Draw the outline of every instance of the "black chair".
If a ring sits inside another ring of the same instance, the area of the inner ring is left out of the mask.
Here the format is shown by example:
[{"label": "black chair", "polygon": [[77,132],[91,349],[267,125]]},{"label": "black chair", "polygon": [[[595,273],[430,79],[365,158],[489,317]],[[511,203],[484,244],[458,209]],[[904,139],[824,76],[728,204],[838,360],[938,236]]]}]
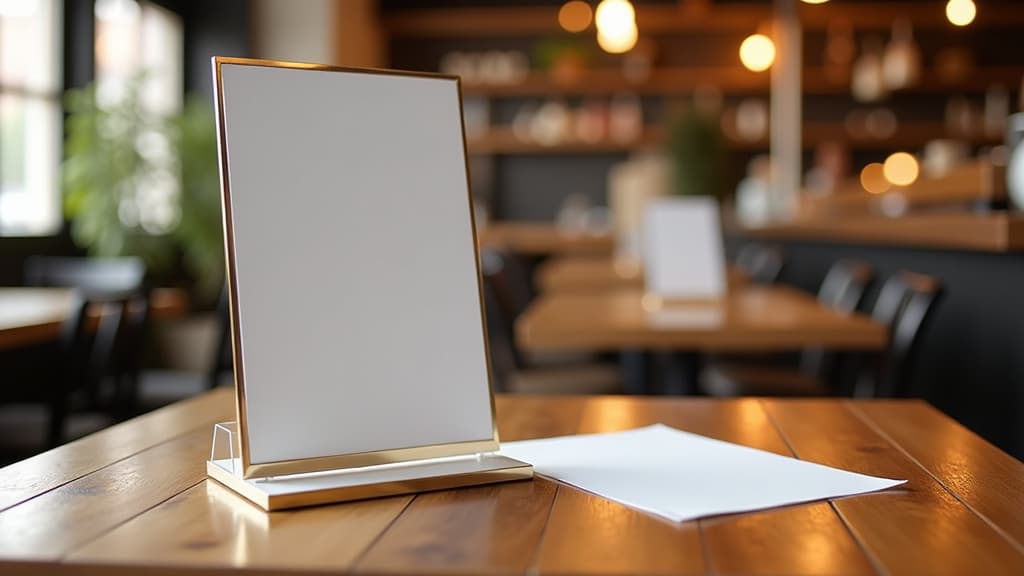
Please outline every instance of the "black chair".
[{"label": "black chair", "polygon": [[90,295],[100,294],[105,295],[135,293],[143,290],[146,273],[146,265],[141,259],[133,257],[115,258],[89,258],[33,256],[26,259],[25,270],[25,284],[31,286],[76,288]]},{"label": "black chair", "polygon": [[852,391],[852,395],[860,397],[906,397],[918,392],[913,389],[913,370],[922,335],[943,292],[939,280],[929,276],[908,272],[899,272],[891,277],[882,288],[876,301],[873,317],[878,321],[890,326],[890,342],[886,353],[878,357],[863,368]]},{"label": "black chair", "polygon": [[[837,369],[839,359],[834,352],[820,347],[808,347],[801,351],[796,367],[763,363],[714,363],[703,371],[700,380],[701,390],[712,396],[760,395],[776,396],[783,395],[827,395],[839,389]],[[844,314],[850,314],[859,309],[867,290],[875,277],[871,267],[865,263],[852,261],[838,261],[830,268],[819,288],[817,299],[821,304]]]},{"label": "black chair", "polygon": [[[89,410],[104,410],[114,414],[125,415],[129,411],[133,393],[131,386],[139,369],[149,311],[148,291],[145,284],[147,266],[139,257],[92,258],[31,256],[25,262],[25,282],[28,286],[74,288],[78,296],[76,302],[82,301],[104,311],[95,333],[85,330],[69,341],[61,341],[61,352],[64,357],[85,354],[92,358],[84,385]],[[66,326],[78,326],[78,319],[69,316]],[[72,309],[69,313],[73,316],[80,311]],[[78,350],[67,349],[72,343]]]},{"label": "black chair", "polygon": [[226,283],[223,288],[215,311],[218,331],[215,355],[208,372],[206,385],[207,389],[213,389],[221,384],[226,373],[233,373],[233,349],[231,341],[230,308],[230,302]]},{"label": "black chair", "polygon": [[762,284],[771,284],[777,282],[781,274],[784,264],[783,254],[781,248],[755,243],[744,244],[738,251],[734,261],[735,266],[746,273],[749,278],[754,282]]},{"label": "black chair", "polygon": [[[125,390],[115,378],[113,387],[103,388],[111,375],[118,376],[126,369],[124,356],[118,353],[128,343],[136,342],[139,337],[131,332],[131,327],[142,324],[135,319],[147,315],[147,298],[139,293],[95,294],[89,295],[76,288],[71,295],[66,318],[62,324],[58,344],[59,358],[49,376],[47,443],[50,447],[58,445],[67,439],[65,427],[70,413],[76,410],[116,412],[124,409],[127,400]],[[92,326],[93,315],[98,315],[97,326]],[[137,344],[131,351],[138,352],[140,348]]]},{"label": "black chair", "polygon": [[233,352],[231,338],[229,298],[226,285],[222,290],[214,314],[214,331],[210,364],[201,372],[180,370],[150,369],[136,371],[136,379],[133,386],[135,393],[134,413],[145,412],[193,396],[220,386],[233,385]]},{"label": "black chair", "polygon": [[[874,269],[864,262],[840,260],[831,266],[820,286],[817,296],[818,303],[843,314],[852,314],[860,309],[867,291],[874,280]],[[802,350],[799,362],[800,372],[806,375],[813,376],[826,383],[834,382],[838,359],[835,352],[819,347],[809,347]]]},{"label": "black chair", "polygon": [[492,374],[500,391],[523,393],[612,393],[621,391],[621,374],[617,366],[595,361],[594,355],[587,352],[565,353],[543,355],[529,354],[519,350],[515,345],[514,328],[515,319],[528,302],[518,299],[528,292],[528,279],[514,257],[496,249],[484,249],[481,253],[481,267],[484,285],[485,306]]}]

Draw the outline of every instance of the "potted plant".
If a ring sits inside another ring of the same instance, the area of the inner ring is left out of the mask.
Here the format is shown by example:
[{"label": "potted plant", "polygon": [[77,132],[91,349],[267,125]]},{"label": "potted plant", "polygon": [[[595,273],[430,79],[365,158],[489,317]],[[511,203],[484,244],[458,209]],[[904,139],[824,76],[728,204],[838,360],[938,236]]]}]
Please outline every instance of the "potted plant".
[{"label": "potted plant", "polygon": [[212,109],[198,100],[190,99],[179,114],[163,115],[148,112],[141,102],[141,78],[130,83],[123,98],[114,105],[99,105],[95,86],[69,91],[66,98],[68,114],[65,156],[61,172],[64,207],[75,243],[97,257],[138,256],[146,262],[150,276],[165,282],[182,272],[191,280],[194,298],[200,303],[213,302],[221,286],[224,272],[216,144]]},{"label": "potted plant", "polygon": [[99,104],[95,85],[66,93],[68,117],[64,160],[61,170],[65,214],[69,221],[73,240],[91,255],[103,257],[138,256],[145,260],[150,278],[155,284],[186,286],[190,291],[192,309],[208,312],[154,325],[154,342],[164,366],[195,371],[205,370],[211,361],[219,320],[210,312],[219,295],[225,271],[214,117],[210,106],[198,99],[189,99],[181,112],[165,116],[147,111],[141,101],[142,79],[131,82],[122,100],[112,106]]}]

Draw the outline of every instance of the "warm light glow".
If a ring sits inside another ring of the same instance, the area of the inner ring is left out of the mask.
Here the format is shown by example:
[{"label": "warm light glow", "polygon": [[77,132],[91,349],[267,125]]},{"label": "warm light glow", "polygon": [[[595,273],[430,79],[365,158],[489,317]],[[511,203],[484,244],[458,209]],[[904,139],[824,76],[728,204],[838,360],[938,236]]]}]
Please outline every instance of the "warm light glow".
[{"label": "warm light glow", "polygon": [[617,32],[623,31],[635,26],[635,11],[631,3],[627,0],[602,0],[598,5],[595,12],[595,23],[600,33],[611,36],[616,35]]},{"label": "warm light glow", "polygon": [[801,0],[805,3],[812,4],[822,4],[828,1],[829,0]]},{"label": "warm light glow", "polygon": [[658,295],[651,293],[646,293],[642,296],[641,303],[642,308],[647,312],[655,312],[661,309],[663,305],[663,301]]},{"label": "warm light glow", "polygon": [[772,64],[775,58],[775,47],[773,41],[765,35],[759,34],[753,34],[745,39],[741,44],[739,53],[740,59],[744,66],[750,70],[757,72],[767,70]]},{"label": "warm light glow", "polygon": [[562,28],[569,32],[577,33],[583,31],[590,25],[593,15],[590,4],[582,0],[570,0],[564,4],[559,11],[558,20]]},{"label": "warm light glow", "polygon": [[870,163],[863,168],[860,175],[860,182],[864,190],[872,194],[881,194],[885,192],[889,189],[890,185],[885,176],[883,164],[879,163]]},{"label": "warm light glow", "polygon": [[915,157],[908,153],[904,152],[898,152],[889,156],[885,161],[883,167],[884,178],[891,184],[901,186],[906,186],[912,184],[917,178],[919,174],[919,165]]},{"label": "warm light glow", "polygon": [[965,26],[971,23],[975,19],[976,13],[976,6],[973,0],[949,0],[946,6],[946,15],[948,20],[953,24],[957,26]]},{"label": "warm light glow", "polygon": [[634,47],[638,38],[638,32],[635,20],[635,11],[631,3],[627,0],[601,0],[596,9],[594,19],[597,29],[597,37],[598,43],[602,49],[610,53],[625,53]]},{"label": "warm light glow", "polygon": [[597,40],[600,47],[607,52],[615,54],[623,53],[632,49],[636,44],[638,40],[638,29],[634,26],[628,29],[616,31],[615,35],[609,35],[599,31],[597,35]]}]

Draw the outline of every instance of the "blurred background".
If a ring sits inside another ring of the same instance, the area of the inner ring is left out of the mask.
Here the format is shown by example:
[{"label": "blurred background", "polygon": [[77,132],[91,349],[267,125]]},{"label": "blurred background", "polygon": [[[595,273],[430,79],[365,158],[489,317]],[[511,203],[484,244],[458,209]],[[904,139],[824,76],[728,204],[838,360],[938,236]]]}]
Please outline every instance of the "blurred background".
[{"label": "blurred background", "polygon": [[[0,286],[0,459],[9,462],[142,412],[231,382],[231,373],[210,56],[238,56],[447,73],[461,77],[465,131],[483,268],[495,387],[504,392],[906,396],[923,398],[1020,459],[1024,453],[1024,307],[1016,302],[1024,291],[1024,104],[1024,5],[1014,0],[739,0],[518,0],[299,0],[0,0]],[[786,352],[647,349],[525,346],[515,327],[540,298],[636,287],[644,203],[652,197],[709,196],[719,201],[730,268],[753,284],[798,289],[827,309],[874,318],[890,335],[885,345],[856,353],[811,343]],[[886,287],[899,300],[887,310]]]}]

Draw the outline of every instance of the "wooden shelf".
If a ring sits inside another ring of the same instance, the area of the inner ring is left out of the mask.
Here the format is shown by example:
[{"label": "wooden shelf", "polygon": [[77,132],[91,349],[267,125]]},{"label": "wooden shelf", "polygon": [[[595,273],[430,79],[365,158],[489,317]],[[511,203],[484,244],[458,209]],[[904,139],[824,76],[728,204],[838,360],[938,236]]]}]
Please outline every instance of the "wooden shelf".
[{"label": "wooden shelf", "polygon": [[961,212],[912,214],[897,218],[887,218],[879,216],[866,216],[831,219],[827,218],[758,227],[739,228],[740,235],[768,239],[813,240],[834,242],[994,252],[1024,251],[1024,215],[1003,211],[984,214]]},{"label": "wooden shelf", "polygon": [[[713,86],[727,94],[759,94],[768,96],[770,74],[751,72],[738,65],[734,67],[667,67],[654,70],[646,80],[638,82],[628,80],[620,69],[589,69],[576,82],[560,82],[543,72],[533,71],[522,81],[512,84],[463,83],[462,89],[465,96],[503,98],[575,96],[608,96],[620,93],[631,93],[650,96],[686,95],[701,87]],[[1015,88],[1024,76],[1024,66],[977,68],[960,82],[943,81],[935,69],[923,70],[921,82],[914,86],[898,91],[893,94],[947,94],[953,92],[982,93],[994,84],[1001,84],[1011,89]],[[822,69],[804,69],[803,74],[803,93],[813,95],[850,95],[848,78],[837,81]]]},{"label": "wooden shelf", "polygon": [[[559,6],[476,7],[425,9],[385,12],[382,17],[383,28],[389,35],[407,37],[471,37],[567,35],[558,25],[557,16]],[[716,32],[727,31],[746,32],[754,30],[772,18],[774,11],[770,3],[745,2],[724,4],[636,6],[637,25],[641,34],[664,35],[686,32],[712,31]],[[832,2],[822,5],[798,5],[803,28],[813,30],[824,30],[833,20],[846,19],[857,30],[889,30],[895,18],[909,19],[917,29],[938,29],[956,33],[956,28],[946,20],[943,3],[935,1],[926,3],[898,2],[875,3],[868,6],[860,2]],[[967,30],[1024,27],[1024,10],[1010,3],[981,3],[975,20]]]},{"label": "wooden shelf", "polygon": [[508,127],[495,127],[485,136],[474,138],[467,137],[467,146],[471,154],[590,154],[629,152],[660,147],[664,140],[663,131],[657,127],[648,127],[636,140],[622,141],[605,140],[597,142],[570,141],[552,145],[547,145],[532,141],[519,139]]},{"label": "wooden shelf", "polygon": [[[470,154],[591,154],[632,152],[659,148],[665,141],[664,129],[659,126],[648,126],[637,139],[623,142],[608,140],[597,142],[570,141],[551,145],[520,139],[507,127],[494,127],[486,135],[466,138]],[[948,137],[944,123],[938,122],[901,123],[895,134],[887,138],[853,137],[847,134],[843,123],[804,123],[802,145],[808,149],[828,140],[843,140],[852,148],[862,150],[877,150],[916,149],[922,147],[929,140]],[[733,150],[760,151],[769,149],[767,138],[756,140],[729,140],[726,145]],[[1001,142],[1002,135],[977,135],[962,138],[974,145],[993,145]]]}]

